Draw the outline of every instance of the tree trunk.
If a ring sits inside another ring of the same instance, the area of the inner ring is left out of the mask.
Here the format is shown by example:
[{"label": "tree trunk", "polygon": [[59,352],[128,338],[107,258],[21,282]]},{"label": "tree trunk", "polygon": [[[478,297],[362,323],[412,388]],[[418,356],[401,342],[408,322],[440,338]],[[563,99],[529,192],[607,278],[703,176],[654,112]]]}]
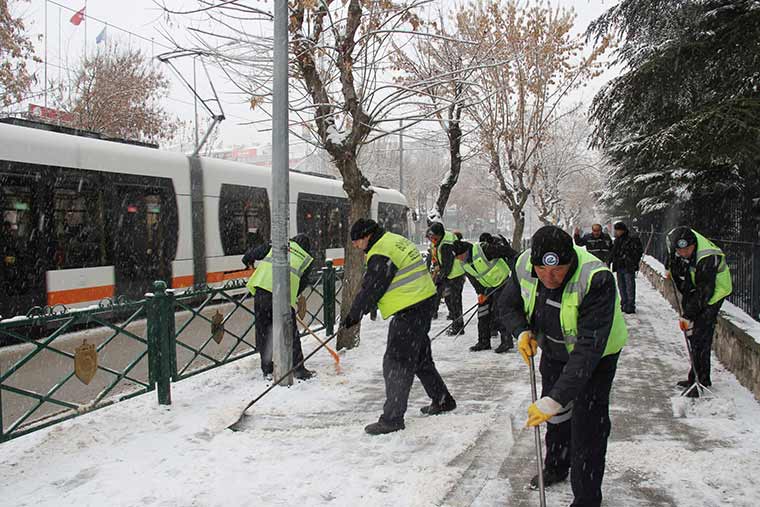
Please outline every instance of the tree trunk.
[{"label": "tree trunk", "polygon": [[461,128],[458,122],[452,122],[449,131],[447,132],[449,141],[450,161],[450,169],[447,177],[441,184],[435,206],[439,216],[443,217],[446,205],[452,190],[458,180],[461,169],[461,139],[462,135]]},{"label": "tree trunk", "polygon": [[514,226],[512,241],[512,245],[517,251],[521,250],[525,221],[524,212],[520,209],[512,211]]},{"label": "tree trunk", "polygon": [[[344,277],[342,285],[340,310],[341,322],[347,315],[360,286],[363,275],[364,259],[364,253],[352,246],[350,238],[350,228],[353,223],[360,218],[371,218],[371,212],[372,192],[369,188],[369,184],[359,170],[354,157],[347,157],[342,160],[336,160],[336,164],[344,178],[343,186],[348,196],[350,205],[349,220],[349,229],[346,234],[344,249]],[[359,342],[360,325],[353,329],[339,331],[336,345],[338,350],[354,348]]]}]

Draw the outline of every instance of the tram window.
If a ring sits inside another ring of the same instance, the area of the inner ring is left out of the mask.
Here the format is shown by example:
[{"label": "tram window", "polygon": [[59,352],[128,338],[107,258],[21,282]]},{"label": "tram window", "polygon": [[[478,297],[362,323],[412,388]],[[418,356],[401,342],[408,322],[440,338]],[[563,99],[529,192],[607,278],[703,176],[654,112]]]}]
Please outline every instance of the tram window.
[{"label": "tram window", "polygon": [[347,236],[349,207],[347,199],[310,194],[301,193],[298,198],[297,209],[297,227],[299,232],[308,235],[311,241],[313,253],[317,259],[321,259],[326,249],[331,248],[343,248]]},{"label": "tram window", "polygon": [[223,184],[220,193],[220,200],[219,219],[223,251],[225,255],[242,255],[251,247],[263,243],[268,243],[270,236],[270,210],[267,192],[265,188]]},{"label": "tram window", "polygon": [[408,234],[408,220],[407,218],[408,208],[403,205],[380,202],[378,205],[378,222],[387,231],[407,236]]},{"label": "tram window", "polygon": [[53,251],[53,265],[55,269],[63,269],[102,266],[111,264],[108,253],[105,230],[104,197],[96,176],[65,171],[56,179],[53,191],[53,221],[52,225]]}]

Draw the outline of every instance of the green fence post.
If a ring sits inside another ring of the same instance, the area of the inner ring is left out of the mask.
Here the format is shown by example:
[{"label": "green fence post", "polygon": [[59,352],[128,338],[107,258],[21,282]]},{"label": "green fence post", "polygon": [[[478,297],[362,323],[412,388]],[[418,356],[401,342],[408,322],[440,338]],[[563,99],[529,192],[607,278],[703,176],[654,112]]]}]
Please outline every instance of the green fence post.
[{"label": "green fence post", "polygon": [[162,405],[171,405],[171,380],[176,374],[176,352],[174,348],[175,339],[174,332],[174,317],[173,313],[174,301],[173,291],[167,291],[167,284],[161,280],[153,283],[153,293],[147,297],[149,372],[149,384],[157,386],[158,403]]},{"label": "green fence post", "polygon": [[332,260],[326,260],[326,266],[322,271],[324,306],[323,310],[326,336],[330,336],[334,333],[335,313],[335,307],[336,295],[335,288],[336,272],[333,266]]}]

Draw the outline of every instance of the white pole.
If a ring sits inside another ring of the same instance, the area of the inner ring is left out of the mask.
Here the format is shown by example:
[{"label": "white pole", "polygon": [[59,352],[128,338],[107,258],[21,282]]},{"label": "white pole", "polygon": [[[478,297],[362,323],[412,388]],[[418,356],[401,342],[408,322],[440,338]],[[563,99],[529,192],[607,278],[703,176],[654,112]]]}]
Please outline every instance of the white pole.
[{"label": "white pole", "polygon": [[197,58],[195,56],[193,59],[193,81],[194,103],[194,150],[198,150],[199,142],[198,110],[197,97],[196,67],[196,62]]},{"label": "white pole", "polygon": [[[289,17],[287,0],[274,0],[273,88],[272,173],[272,222],[271,227],[273,278],[273,321],[272,326],[274,378],[280,378],[292,368],[292,322],[290,302],[290,274],[288,254],[289,208],[289,152],[288,129],[288,21]],[[294,378],[290,375],[280,385],[292,385]]]},{"label": "white pole", "polygon": [[402,193],[404,192],[404,158],[403,135],[403,120],[399,120],[399,128],[400,126],[399,135],[399,154],[400,158],[399,163],[399,192]]}]

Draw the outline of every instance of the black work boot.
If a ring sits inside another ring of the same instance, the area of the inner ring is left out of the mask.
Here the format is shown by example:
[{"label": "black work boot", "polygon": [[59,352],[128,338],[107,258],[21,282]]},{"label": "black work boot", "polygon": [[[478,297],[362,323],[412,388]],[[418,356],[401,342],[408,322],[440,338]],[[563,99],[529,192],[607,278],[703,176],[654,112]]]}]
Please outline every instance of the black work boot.
[{"label": "black work boot", "polygon": [[699,387],[695,385],[694,386],[690,385],[682,394],[683,396],[691,398],[700,398]]},{"label": "black work boot", "polygon": [[307,380],[311,379],[314,375],[314,372],[309,370],[304,367],[297,369],[294,373],[294,377],[299,380]]},{"label": "black work boot", "polygon": [[468,349],[472,352],[474,352],[486,350],[490,350],[491,346],[490,342],[483,342],[479,341]]},{"label": "black work boot", "polygon": [[441,403],[434,401],[429,406],[421,407],[421,413],[425,415],[437,415],[441,413],[446,412],[452,411],[457,407],[456,402],[451,395],[447,395]]},{"label": "black work boot", "polygon": [[381,418],[375,423],[370,424],[365,427],[365,432],[371,435],[377,435],[386,434],[405,429],[405,426],[403,422],[396,424],[391,424],[386,422]]},{"label": "black work boot", "polygon": [[678,381],[676,385],[681,388],[685,388],[689,387],[692,383],[692,381],[688,380],[681,380],[683,381]]},{"label": "black work boot", "polygon": [[508,352],[514,348],[514,345],[513,340],[509,339],[509,340],[502,339],[502,340],[499,346],[495,349],[495,353],[499,354]]},{"label": "black work boot", "polygon": [[[565,481],[568,476],[568,471],[561,472],[554,470],[550,469],[546,469],[543,471],[544,487],[548,487],[554,484]],[[530,488],[534,490],[539,489],[539,484],[538,475],[535,475],[530,482]]]}]

